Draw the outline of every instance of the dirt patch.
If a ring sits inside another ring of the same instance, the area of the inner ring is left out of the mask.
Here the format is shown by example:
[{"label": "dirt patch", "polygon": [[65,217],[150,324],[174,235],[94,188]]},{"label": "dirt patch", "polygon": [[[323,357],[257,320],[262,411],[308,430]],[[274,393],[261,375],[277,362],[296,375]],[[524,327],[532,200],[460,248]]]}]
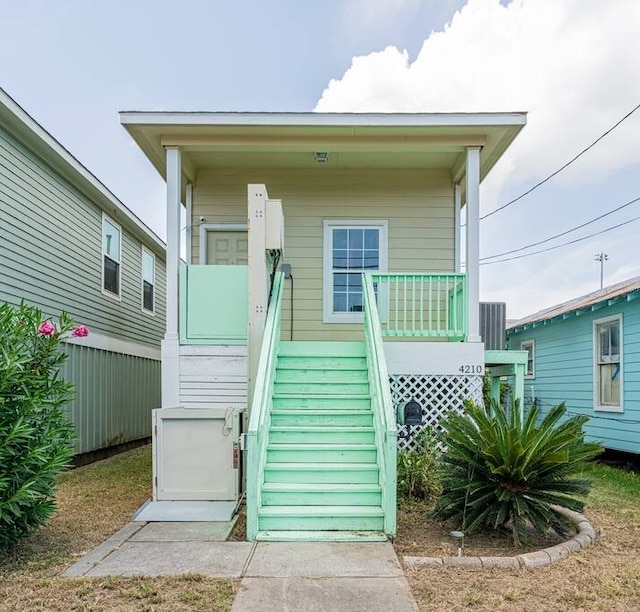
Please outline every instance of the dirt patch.
[{"label": "dirt patch", "polygon": [[[457,552],[457,546],[449,534],[453,530],[460,529],[457,526],[443,522],[431,520],[428,516],[430,507],[420,504],[399,507],[397,519],[398,523],[397,535],[393,545],[398,556],[417,556],[432,557],[455,556]],[[463,555],[468,556],[512,556],[553,546],[565,540],[554,532],[544,535],[539,534],[532,529],[528,533],[528,542],[526,546],[515,547],[510,532],[478,532],[465,536]]]}]

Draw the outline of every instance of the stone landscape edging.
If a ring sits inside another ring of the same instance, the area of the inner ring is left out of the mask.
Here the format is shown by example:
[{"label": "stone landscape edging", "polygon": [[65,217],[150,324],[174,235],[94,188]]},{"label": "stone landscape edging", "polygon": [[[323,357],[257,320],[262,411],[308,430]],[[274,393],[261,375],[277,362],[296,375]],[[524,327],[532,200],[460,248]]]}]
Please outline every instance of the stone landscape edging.
[{"label": "stone landscape edging", "polygon": [[596,541],[596,532],[593,526],[584,515],[559,506],[550,506],[556,511],[567,518],[576,525],[578,532],[575,536],[564,542],[541,550],[508,557],[482,556],[425,557],[403,556],[403,563],[405,567],[415,568],[431,566],[444,567],[460,567],[470,569],[514,569],[544,567],[566,558],[573,552],[577,552],[590,546]]}]

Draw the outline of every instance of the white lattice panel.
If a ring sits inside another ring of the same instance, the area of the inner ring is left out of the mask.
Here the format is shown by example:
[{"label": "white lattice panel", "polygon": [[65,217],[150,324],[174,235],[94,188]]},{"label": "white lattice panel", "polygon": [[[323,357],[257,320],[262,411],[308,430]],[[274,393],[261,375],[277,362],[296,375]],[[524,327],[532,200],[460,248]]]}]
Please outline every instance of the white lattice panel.
[{"label": "white lattice panel", "polygon": [[482,375],[391,375],[390,380],[391,392],[393,403],[397,410],[403,410],[406,403],[411,400],[415,400],[422,407],[422,424],[415,426],[398,425],[398,449],[413,448],[415,436],[423,429],[427,427],[440,428],[440,420],[451,410],[461,411],[465,400],[471,399],[477,402],[482,402]]}]

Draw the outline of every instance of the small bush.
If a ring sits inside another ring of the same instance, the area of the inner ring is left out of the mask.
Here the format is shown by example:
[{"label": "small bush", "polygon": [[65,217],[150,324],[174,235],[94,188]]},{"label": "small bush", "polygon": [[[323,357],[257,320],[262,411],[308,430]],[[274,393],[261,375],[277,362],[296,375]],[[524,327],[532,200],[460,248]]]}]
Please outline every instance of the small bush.
[{"label": "small bush", "polygon": [[454,521],[465,531],[472,532],[480,528],[511,529],[514,543],[518,545],[525,542],[529,522],[539,533],[547,533],[551,527],[562,536],[571,532],[572,524],[550,506],[557,505],[581,512],[584,505],[583,498],[590,490],[590,481],[579,477],[589,461],[603,450],[598,443],[585,443],[582,427],[588,418],[580,415],[565,419],[565,404],[555,405],[540,422],[538,408],[532,405],[523,417],[515,401],[507,412],[498,402],[492,401],[488,412],[472,403],[467,404],[465,414],[450,414],[444,422],[442,440],[446,448],[441,460],[441,476],[443,492],[434,509],[434,517]]},{"label": "small bush", "polygon": [[[59,378],[59,369],[66,357],[60,350],[61,337],[72,329],[72,323],[66,315],[62,314],[57,328],[51,321],[43,321],[41,312],[37,309],[23,304],[17,308],[7,304],[0,304],[0,550],[5,550],[21,538],[26,537],[45,523],[54,510],[54,476],[67,466],[73,455],[74,428],[61,408],[71,399],[72,385]],[[86,336],[89,330],[81,326],[72,331],[72,335]]]},{"label": "small bush", "polygon": [[415,438],[415,445],[413,449],[405,449],[398,451],[397,460],[397,472],[398,494],[401,499],[424,501],[428,503],[433,502],[441,492],[440,482],[437,473],[437,466],[440,452],[437,447],[437,439],[431,430],[427,428],[421,431]]}]

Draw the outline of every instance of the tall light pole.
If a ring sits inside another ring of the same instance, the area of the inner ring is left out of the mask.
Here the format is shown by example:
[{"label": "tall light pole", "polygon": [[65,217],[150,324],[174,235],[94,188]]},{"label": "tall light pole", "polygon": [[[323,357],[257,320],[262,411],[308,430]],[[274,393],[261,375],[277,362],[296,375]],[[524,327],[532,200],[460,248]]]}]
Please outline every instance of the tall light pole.
[{"label": "tall light pole", "polygon": [[604,261],[608,261],[608,254],[601,252],[595,255],[595,261],[600,262],[600,289],[603,289]]}]

